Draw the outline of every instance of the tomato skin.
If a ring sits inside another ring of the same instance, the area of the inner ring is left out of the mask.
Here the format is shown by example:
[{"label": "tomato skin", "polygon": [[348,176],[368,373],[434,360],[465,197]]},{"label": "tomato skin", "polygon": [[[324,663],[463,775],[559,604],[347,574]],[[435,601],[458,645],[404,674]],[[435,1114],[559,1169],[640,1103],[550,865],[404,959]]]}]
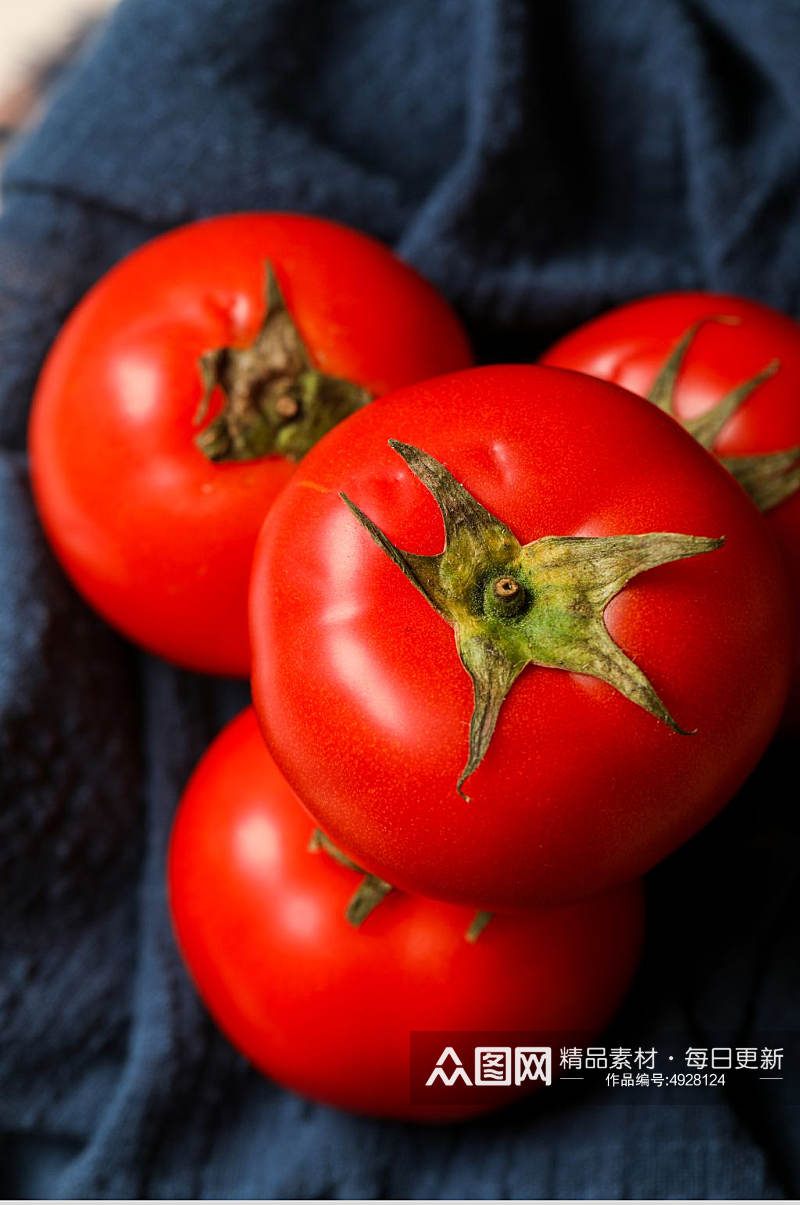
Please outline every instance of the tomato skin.
[{"label": "tomato skin", "polygon": [[[257,544],[251,589],[253,698],[265,736],[280,768],[320,826],[363,867],[409,891],[496,911],[582,897],[638,876],[691,836],[727,802],[756,763],[776,727],[788,686],[789,615],[782,569],[763,520],[730,476],[673,421],[626,391],[579,374],[522,365],[466,371],[406,389],[354,416],[317,445],[269,515]],[[659,567],[631,582],[606,609],[605,622],[618,645],[642,667],[674,717],[696,735],[680,735],[595,678],[528,666],[510,689],[484,762],[465,784],[471,803],[458,796],[455,784],[466,757],[472,688],[457,655],[452,630],[358,525],[338,496],[343,489],[399,548],[431,556],[443,548],[442,520],[434,500],[386,444],[393,437],[432,454],[524,543],[546,535],[604,535],[664,530],[727,538],[714,553]]]},{"label": "tomato skin", "polygon": [[244,463],[211,464],[195,445],[195,417],[203,392],[197,361],[202,352],[231,343],[243,346],[252,340],[264,315],[265,261],[272,262],[292,314],[320,370],[351,379],[377,395],[434,373],[471,364],[470,350],[455,315],[431,286],[374,240],[334,223],[299,215],[250,213],[218,217],[188,225],[146,244],[111,270],[83,299],[64,326],[47,359],[34,399],[29,438],[33,487],[41,518],[56,553],[77,588],[108,621],[138,643],[178,664],[209,672],[246,676],[249,670],[246,601],[252,550],[264,515],[295,467],[279,455]]},{"label": "tomato skin", "polygon": [[[701,319],[723,315],[740,319],[736,326],[709,322],[699,330],[683,361],[675,396],[675,416],[682,421],[705,412],[728,391],[759,373],[773,358],[780,361],[779,371],[762,383],[725,425],[713,448],[719,456],[743,456],[776,451],[800,445],[800,405],[797,386],[800,379],[800,322],[758,302],[723,294],[687,292],[649,297],[623,305],[586,323],[557,342],[542,358],[541,363],[579,371],[613,382],[645,396],[674,345],[692,324]],[[792,584],[796,630],[800,624],[800,491],[765,515],[783,550]],[[793,728],[800,728],[800,631],[795,640],[794,676],[786,719]]]},{"label": "tomato skin", "polygon": [[468,909],[391,893],[357,930],[347,922],[343,912],[360,878],[326,854],[308,851],[313,825],[269,755],[250,707],[233,721],[209,748],[187,787],[175,822],[169,856],[169,889],[173,919],[181,950],[202,997],[229,1038],[265,1073],[302,1094],[361,1113],[422,1119],[453,1119],[486,1110],[486,1105],[437,1108],[409,1102],[409,1033],[414,1030],[524,1030],[597,1032],[609,1019],[626,990],[636,966],[644,923],[641,885],[634,882],[592,902],[515,916],[495,917],[474,944],[464,938],[474,914]]}]

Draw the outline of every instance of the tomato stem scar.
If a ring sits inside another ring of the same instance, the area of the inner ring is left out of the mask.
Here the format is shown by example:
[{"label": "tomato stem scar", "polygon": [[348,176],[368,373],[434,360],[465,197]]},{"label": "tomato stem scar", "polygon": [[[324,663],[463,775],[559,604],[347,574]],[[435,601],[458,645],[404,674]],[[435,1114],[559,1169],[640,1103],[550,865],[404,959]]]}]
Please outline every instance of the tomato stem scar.
[{"label": "tomato stem scar", "polygon": [[282,418],[291,418],[297,415],[299,408],[299,402],[288,394],[278,398],[275,404],[275,410]]}]

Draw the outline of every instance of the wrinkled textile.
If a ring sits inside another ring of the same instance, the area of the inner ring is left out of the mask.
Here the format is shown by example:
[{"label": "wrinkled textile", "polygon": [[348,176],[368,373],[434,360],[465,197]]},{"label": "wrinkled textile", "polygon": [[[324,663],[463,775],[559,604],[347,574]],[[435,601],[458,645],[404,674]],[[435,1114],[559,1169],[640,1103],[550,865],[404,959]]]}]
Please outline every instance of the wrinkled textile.
[{"label": "wrinkled textile", "polygon": [[[782,1197],[800,1193],[800,1120],[784,1083],[706,1093],[701,1106],[617,1103],[572,1083],[483,1122],[429,1129],[357,1119],[300,1100],[255,1074],[216,1031],[189,985],[171,938],[164,889],[165,847],[181,785],[209,739],[246,699],[246,688],[178,672],[135,651],[93,617],[67,584],[45,546],[30,502],[24,453],[26,412],[42,356],[68,310],[94,280],[129,249],[173,225],[207,214],[252,208],[298,209],[343,220],[385,239],[430,277],[463,313],[482,359],[530,359],[557,334],[610,304],[650,291],[695,286],[752,294],[797,314],[800,307],[800,7],[792,0],[561,0],[527,4],[511,0],[125,0],[51,99],[49,113],[8,162],[0,227],[0,913],[0,1163],[3,1195],[207,1197]],[[655,1044],[668,1031],[701,1045],[726,1024],[741,1043],[797,1022],[799,897],[797,875],[796,762],[778,745],[743,795],[708,830],[649,877],[650,928],[645,966],[612,1037]]]}]

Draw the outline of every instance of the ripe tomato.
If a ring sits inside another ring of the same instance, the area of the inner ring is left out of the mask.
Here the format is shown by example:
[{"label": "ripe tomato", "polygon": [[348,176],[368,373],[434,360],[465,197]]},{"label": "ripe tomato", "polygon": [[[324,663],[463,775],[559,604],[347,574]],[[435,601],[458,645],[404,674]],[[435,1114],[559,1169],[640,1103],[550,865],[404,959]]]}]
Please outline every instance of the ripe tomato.
[{"label": "ripe tomato", "polygon": [[252,551],[262,519],[304,450],[331,424],[375,394],[472,362],[464,334],[446,303],[427,283],[377,242],[337,224],[309,217],[255,213],[218,217],[187,226],[151,242],[117,265],[92,289],[70,317],[49,355],[34,398],[30,430],[31,469],[38,508],[54,549],[78,589],[105,618],[129,637],[174,662],[202,671],[246,675],[249,668],[246,598]]},{"label": "ripe tomato", "polygon": [[[696,292],[654,296],[619,307],[591,321],[566,336],[545,354],[542,363],[581,371],[624,386],[648,397],[670,356],[674,356],[676,374],[671,398],[661,394],[661,404],[712,450],[734,474],[764,512],[784,552],[793,587],[795,628],[800,614],[800,324],[793,319],[759,303],[732,296]],[[800,639],[796,639],[793,682],[787,721],[800,727]]]},{"label": "ripe tomato", "polygon": [[470,910],[391,892],[358,929],[345,920],[345,910],[360,876],[322,852],[309,851],[313,825],[271,760],[251,708],[235,719],[210,747],[189,783],[177,815],[169,856],[169,890],[174,923],[181,950],[201,995],[225,1033],[261,1070],[297,1092],[348,1109],[382,1116],[450,1119],[484,1111],[495,1102],[437,1108],[410,1101],[409,1047],[411,1031],[484,1031],[597,1032],[609,1019],[627,989],[637,961],[643,921],[640,883],[630,884],[588,903],[493,918],[474,943],[464,937],[474,915]]},{"label": "ripe tomato", "polygon": [[[678,425],[625,390],[574,372],[519,366],[473,369],[409,387],[355,415],[314,448],[266,520],[256,551],[251,589],[254,703],[277,764],[320,826],[363,867],[409,891],[495,910],[580,897],[637,876],[676,847],[719,811],[750,772],[771,736],[786,698],[790,622],[784,576],[763,519],[734,482]],[[443,554],[442,514],[434,490],[447,513],[447,551]]]}]

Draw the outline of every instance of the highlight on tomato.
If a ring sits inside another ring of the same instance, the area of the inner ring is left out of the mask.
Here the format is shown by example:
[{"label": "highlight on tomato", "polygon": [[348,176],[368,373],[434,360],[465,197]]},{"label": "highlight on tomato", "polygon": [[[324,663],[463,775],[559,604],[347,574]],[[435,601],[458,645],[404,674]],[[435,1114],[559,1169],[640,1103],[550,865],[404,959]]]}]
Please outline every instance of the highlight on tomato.
[{"label": "highlight on tomato", "polygon": [[473,910],[365,885],[372,898],[353,923],[345,916],[355,897],[365,898],[362,876],[319,835],[265,748],[252,708],[244,711],[213,742],[189,782],[176,817],[169,853],[169,894],[175,930],[184,959],[201,996],[228,1038],[263,1072],[295,1092],[350,1110],[378,1116],[449,1121],[497,1107],[523,1089],[499,1087],[476,1103],[429,1105],[411,1098],[409,1054],[411,1032],[514,1031],[597,1034],[610,1019],[632,980],[642,940],[643,904],[640,882],[625,885],[589,902],[482,919],[482,930]]},{"label": "highlight on tomato", "polygon": [[254,704],[277,765],[321,828],[360,866],[405,890],[494,911],[580,898],[641,875],[705,824],[735,793],[768,744],[786,700],[791,619],[783,570],[763,519],[729,475],[676,423],[626,390],[570,371],[502,365],[462,372],[407,388],[356,414],[317,445],[268,515],[255,553],[250,601]]},{"label": "highlight on tomato", "polygon": [[111,270],[83,299],[62,329],[46,361],[33,402],[29,438],[32,479],[38,509],[53,548],[78,590],[113,626],[152,651],[191,669],[237,675],[248,674],[247,585],[254,543],[265,514],[303,455],[325,431],[375,397],[421,378],[471,364],[469,346],[454,313],[432,287],[375,240],[329,221],[287,214],[249,213],[212,218],[180,228],[143,246]]},{"label": "highlight on tomato", "polygon": [[[577,370],[625,386],[674,416],[703,446],[712,451],[738,480],[765,516],[784,553],[792,584],[796,630],[800,621],[800,322],[758,302],[723,294],[687,292],[652,296],[623,305],[586,323],[560,340],[543,356],[541,363]],[[796,631],[793,682],[786,719],[792,727],[800,727],[800,631]]]}]

